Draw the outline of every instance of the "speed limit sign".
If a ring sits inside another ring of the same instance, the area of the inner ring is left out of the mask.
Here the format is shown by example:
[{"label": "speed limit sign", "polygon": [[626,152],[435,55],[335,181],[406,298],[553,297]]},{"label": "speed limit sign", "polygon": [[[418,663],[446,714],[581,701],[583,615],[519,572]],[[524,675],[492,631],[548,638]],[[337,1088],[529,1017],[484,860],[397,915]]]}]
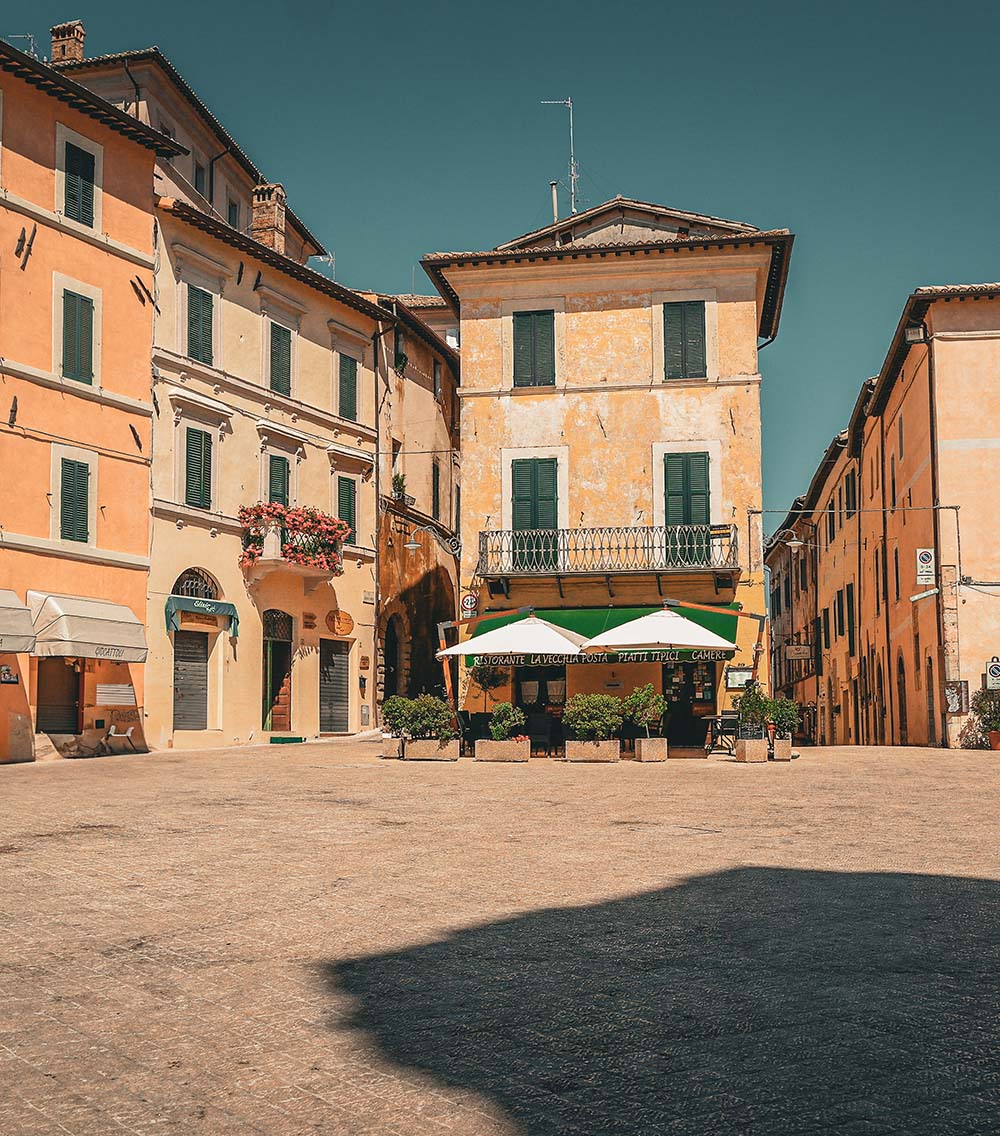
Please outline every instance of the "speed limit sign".
[{"label": "speed limit sign", "polygon": [[1000,659],[995,655],[987,665],[986,670],[986,689],[996,690],[1000,690]]},{"label": "speed limit sign", "polygon": [[478,596],[472,592],[467,592],[462,596],[461,603],[461,608],[463,616],[469,617],[475,615],[478,607]]}]

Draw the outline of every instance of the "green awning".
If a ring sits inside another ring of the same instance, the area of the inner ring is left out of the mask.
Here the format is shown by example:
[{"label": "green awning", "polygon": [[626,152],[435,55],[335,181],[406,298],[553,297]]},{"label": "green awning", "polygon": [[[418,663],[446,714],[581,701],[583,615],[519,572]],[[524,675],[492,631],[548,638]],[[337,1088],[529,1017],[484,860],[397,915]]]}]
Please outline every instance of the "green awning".
[{"label": "green awning", "polygon": [[[551,623],[583,635],[590,639],[603,632],[659,610],[660,606],[580,608],[534,609],[534,615]],[[568,661],[583,663],[612,660],[629,661],[680,661],[733,658],[733,651],[709,651],[702,649],[665,649],[657,651],[632,651],[615,654],[582,656]],[[679,614],[731,642],[736,642],[738,619],[735,613],[741,610],[741,605],[735,603],[721,606],[711,612],[686,608],[681,604],[672,609]],[[485,620],[477,626],[477,636],[525,618],[525,614],[518,613]],[[473,662],[475,637],[467,641],[468,650],[467,662]]]},{"label": "green awning", "polygon": [[238,614],[235,605],[227,602],[187,596],[169,595],[165,605],[166,628],[168,632],[179,630],[178,611],[188,611],[213,616],[223,615],[229,617],[229,628],[231,637],[238,638],[239,626]]}]

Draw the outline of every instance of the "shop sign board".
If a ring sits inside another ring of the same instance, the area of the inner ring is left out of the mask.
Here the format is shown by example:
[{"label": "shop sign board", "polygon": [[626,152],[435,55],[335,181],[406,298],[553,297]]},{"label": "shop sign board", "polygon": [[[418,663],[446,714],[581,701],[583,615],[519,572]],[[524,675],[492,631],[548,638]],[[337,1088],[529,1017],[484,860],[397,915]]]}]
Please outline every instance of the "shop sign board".
[{"label": "shop sign board", "polygon": [[936,576],[936,561],[934,549],[930,548],[917,548],[916,553],[916,584],[934,584]]},{"label": "shop sign board", "polygon": [[632,663],[713,662],[731,659],[733,651],[701,649],[667,649],[660,650],[571,655],[561,654],[513,654],[501,656],[474,656],[475,665],[490,664],[501,666],[532,666],[586,664],[616,664]]},{"label": "shop sign board", "polygon": [[994,656],[986,666],[986,689],[991,690],[1000,690],[1000,657]]},{"label": "shop sign board", "polygon": [[808,660],[812,658],[813,649],[811,645],[807,644],[787,644],[785,648],[785,656],[787,660]]},{"label": "shop sign board", "polygon": [[946,714],[968,714],[970,707],[968,682],[964,680],[946,681],[944,690],[945,698]]},{"label": "shop sign board", "polygon": [[745,689],[752,680],[753,676],[753,668],[748,666],[744,667],[736,666],[731,666],[726,668],[726,690],[740,690]]}]

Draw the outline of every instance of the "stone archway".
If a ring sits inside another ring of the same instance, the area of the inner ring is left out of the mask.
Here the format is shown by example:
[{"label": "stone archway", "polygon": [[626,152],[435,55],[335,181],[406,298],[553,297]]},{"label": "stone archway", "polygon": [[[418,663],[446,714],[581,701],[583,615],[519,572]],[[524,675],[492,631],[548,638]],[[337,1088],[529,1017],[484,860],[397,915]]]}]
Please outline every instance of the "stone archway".
[{"label": "stone archway", "polygon": [[901,653],[897,661],[897,696],[899,727],[899,744],[904,746],[908,744],[908,729],[906,695],[906,681],[905,664]]},{"label": "stone archway", "polygon": [[[385,606],[378,627],[377,649],[376,698],[379,706],[392,694],[407,695],[409,686],[411,629],[407,611],[399,600],[394,600]],[[387,663],[387,652],[391,652],[392,658]]]}]

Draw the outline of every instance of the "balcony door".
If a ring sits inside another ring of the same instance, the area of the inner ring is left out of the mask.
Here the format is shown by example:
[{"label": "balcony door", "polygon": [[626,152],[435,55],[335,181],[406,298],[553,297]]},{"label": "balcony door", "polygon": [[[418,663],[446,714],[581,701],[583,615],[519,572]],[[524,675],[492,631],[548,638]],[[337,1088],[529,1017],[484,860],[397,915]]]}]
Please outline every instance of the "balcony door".
[{"label": "balcony door", "polygon": [[551,571],[557,567],[558,539],[558,461],[554,458],[513,459],[511,468],[512,496],[512,551],[513,569],[521,571]]},{"label": "balcony door", "polygon": [[710,524],[710,475],[709,454],[705,452],[681,452],[664,454],[664,476],[665,498],[664,517],[667,528],[665,541],[666,563],[668,567],[702,566],[710,562],[711,545]]}]

